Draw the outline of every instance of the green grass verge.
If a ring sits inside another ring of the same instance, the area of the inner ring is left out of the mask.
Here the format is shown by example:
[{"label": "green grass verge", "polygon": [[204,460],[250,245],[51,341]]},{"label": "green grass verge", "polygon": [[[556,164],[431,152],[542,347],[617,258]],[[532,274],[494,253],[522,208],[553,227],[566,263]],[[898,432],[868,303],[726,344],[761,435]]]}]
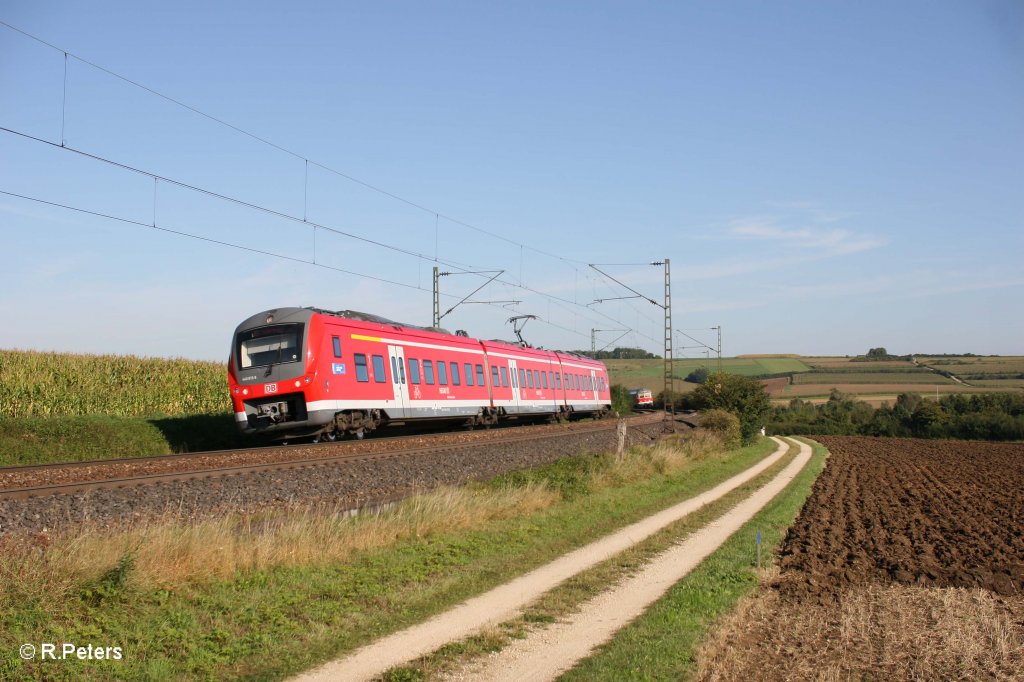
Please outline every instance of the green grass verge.
[{"label": "green grass verge", "polygon": [[650,680],[685,679],[695,671],[695,653],[700,642],[718,618],[734,608],[740,599],[757,588],[758,579],[754,569],[756,550],[754,539],[759,530],[762,535],[762,562],[773,562],[780,544],[810,492],[813,484],[823,467],[826,454],[824,447],[813,443],[813,458],[792,483],[695,570],[677,584],[642,616],[617,634],[615,638],[596,653],[569,671],[561,680]]},{"label": "green grass verge", "polygon": [[219,415],[199,415],[188,417],[133,417],[87,416],[0,418],[0,466],[5,466],[146,456],[237,447],[243,443],[231,414]]},{"label": "green grass verge", "polygon": [[553,623],[576,610],[584,602],[598,595],[641,568],[654,557],[713,521],[771,480],[791,462],[798,449],[794,447],[778,461],[759,475],[713,502],[702,507],[614,557],[578,574],[543,595],[526,609],[522,616],[461,641],[448,644],[439,650],[408,665],[393,669],[383,678],[388,682],[418,679],[432,679],[468,663],[474,659],[505,647],[514,639],[525,637],[537,624]]},{"label": "green grass verge", "polygon": [[[540,513],[489,523],[475,531],[402,539],[389,548],[357,554],[347,563],[250,571],[225,580],[152,589],[133,588],[129,557],[125,568],[59,595],[48,591],[30,575],[19,576],[0,602],[0,679],[278,679],[333,658],[388,633],[411,625],[652,513],[709,488],[755,463],[773,450],[774,443],[767,439],[723,457],[698,460],[672,475],[656,475],[636,483],[590,490],[585,481],[608,457],[582,457],[484,484],[499,486],[536,479],[554,480],[566,500]],[[66,642],[122,645],[125,653],[123,661],[21,661],[16,650],[23,642]]]}]

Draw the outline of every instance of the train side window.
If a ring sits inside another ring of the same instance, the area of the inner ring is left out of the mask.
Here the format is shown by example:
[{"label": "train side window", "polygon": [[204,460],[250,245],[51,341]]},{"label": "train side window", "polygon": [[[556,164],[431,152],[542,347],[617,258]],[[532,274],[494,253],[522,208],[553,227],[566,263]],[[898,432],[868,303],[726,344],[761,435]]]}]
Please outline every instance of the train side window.
[{"label": "train side window", "polygon": [[398,383],[398,365],[397,361],[395,357],[390,357],[393,383]]},{"label": "train side window", "polygon": [[410,358],[408,359],[409,369],[409,375],[410,383],[416,385],[420,385],[420,368],[418,359]]},{"label": "train side window", "polygon": [[474,385],[472,364],[468,363],[464,363],[464,366],[466,378],[466,386],[472,386]]},{"label": "train side window", "polygon": [[517,377],[516,373],[514,370],[510,370],[512,387],[514,388],[518,388]]},{"label": "train side window", "polygon": [[362,382],[369,382],[367,364],[367,358],[365,354],[355,354],[354,359],[357,381]]},{"label": "train side window", "polygon": [[507,388],[509,384],[508,371],[506,367],[500,367],[501,379],[501,386]]},{"label": "train side window", "polygon": [[556,371],[555,376],[555,381],[556,389],[561,390],[562,387],[561,382],[561,373]]},{"label": "train side window", "polygon": [[404,385],[406,382],[405,367],[401,360],[398,364],[399,373],[400,377],[400,383]]},{"label": "train side window", "polygon": [[475,365],[476,373],[476,378],[478,386],[484,386],[486,385],[484,372],[483,365],[479,363]]},{"label": "train side window", "polygon": [[385,363],[382,355],[373,355],[372,358],[374,374],[374,379],[376,383],[386,383],[386,372]]},{"label": "train side window", "polygon": [[548,379],[547,372],[542,370],[541,375],[544,389],[548,389]]},{"label": "train side window", "polygon": [[519,375],[519,382],[520,388],[526,388],[527,386],[526,371],[520,367],[518,371]]},{"label": "train side window", "polygon": [[338,358],[342,358],[341,339],[337,336],[332,336],[332,343],[333,347],[334,357]]},{"label": "train side window", "polygon": [[459,366],[457,362],[450,362],[452,385],[459,386],[461,382]]},{"label": "train side window", "polygon": [[535,388],[540,389],[541,387],[541,374],[539,370],[533,370]]},{"label": "train side window", "polygon": [[423,362],[424,378],[425,384],[430,385],[435,384],[433,361],[429,360],[424,360]]},{"label": "train side window", "polygon": [[448,385],[447,366],[444,361],[437,361],[437,367],[438,381],[439,385],[445,386]]},{"label": "train side window", "polygon": [[526,374],[528,386],[530,389],[534,388],[533,376],[533,372],[529,370]]},{"label": "train side window", "polygon": [[492,373],[492,386],[496,387],[500,386],[499,377],[499,369],[496,365],[491,367]]}]

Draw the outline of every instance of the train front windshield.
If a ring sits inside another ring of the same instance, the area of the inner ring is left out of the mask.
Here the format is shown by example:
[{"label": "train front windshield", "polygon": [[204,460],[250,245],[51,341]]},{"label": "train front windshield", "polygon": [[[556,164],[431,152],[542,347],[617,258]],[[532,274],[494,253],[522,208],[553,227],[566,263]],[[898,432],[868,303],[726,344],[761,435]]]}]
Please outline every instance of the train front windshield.
[{"label": "train front windshield", "polygon": [[300,361],[302,357],[302,338],[303,324],[288,324],[268,326],[242,332],[238,336],[237,340],[239,367],[243,369]]}]

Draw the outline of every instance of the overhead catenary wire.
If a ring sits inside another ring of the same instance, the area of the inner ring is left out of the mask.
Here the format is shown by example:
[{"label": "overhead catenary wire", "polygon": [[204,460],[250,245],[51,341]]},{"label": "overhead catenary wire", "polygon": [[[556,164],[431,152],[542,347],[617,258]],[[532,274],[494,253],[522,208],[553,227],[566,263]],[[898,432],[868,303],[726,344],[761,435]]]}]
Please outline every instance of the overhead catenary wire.
[{"label": "overhead catenary wire", "polygon": [[[144,222],[28,195],[0,189],[0,194],[24,200],[119,222],[201,241],[221,246],[232,248],[296,263],[306,265],[415,290],[426,291],[420,286],[324,264],[288,255],[246,246]],[[536,317],[541,323],[585,338],[585,334],[537,316]],[[503,307],[492,302],[481,301],[475,302],[502,309]],[[458,298],[453,294],[440,294],[448,298]]]},{"label": "overhead catenary wire", "polygon": [[[450,216],[388,191],[287,148],[98,64],[56,46],[6,22],[0,21],[1,25],[62,54],[64,65],[60,139],[58,143],[6,127],[0,127],[2,131],[80,155],[87,158],[152,178],[154,183],[153,198],[153,219],[151,225],[130,219],[9,192],[4,194],[118,221],[157,229],[165,232],[323,268],[422,291],[422,287],[326,265],[316,262],[316,233],[319,229],[422,260],[430,260],[458,270],[469,270],[481,267],[452,260],[438,259],[439,219],[520,247],[520,282],[496,279],[495,281],[544,297],[561,309],[568,311],[561,303],[578,308],[585,308],[583,304],[525,285],[522,276],[523,252],[527,250],[568,264],[582,265],[586,263],[525,244]],[[64,137],[66,118],[69,57],[202,117],[303,161],[304,165],[303,213],[300,217],[189,183],[154,173],[68,145]],[[184,189],[283,219],[312,227],[314,250],[312,260],[292,257],[221,241],[200,235],[158,226],[156,222],[157,190],[161,181]],[[321,169],[397,201],[433,215],[435,219],[435,252],[432,259],[428,255],[308,220],[308,196],[309,168],[311,164]],[[602,311],[587,311],[618,325],[629,326]],[[584,333],[542,319],[543,323],[586,338]],[[636,330],[640,336],[655,341],[653,337]]]},{"label": "overhead catenary wire", "polygon": [[[214,191],[139,168],[68,145],[58,145],[52,141],[0,125],[0,130],[59,150],[71,153],[127,171],[154,179],[154,224],[156,219],[156,184],[160,181],[213,198],[315,229],[320,229],[422,260],[433,260],[460,271],[467,271],[475,266],[462,263],[432,258],[428,255],[365,237],[316,222],[302,219],[284,212]],[[571,305],[585,308],[586,306],[530,287],[520,282],[498,279],[494,280],[534,294]],[[600,311],[591,312],[622,326],[622,322]],[[293,259],[302,262],[317,265],[314,258],[311,262],[304,259]],[[106,214],[97,214],[114,219],[123,220],[119,217]],[[217,240],[205,239],[212,243],[224,243]],[[422,290],[420,286],[403,285]],[[75,211],[75,206],[62,206]],[[123,222],[136,222],[124,218]],[[182,233],[187,236],[194,235]]]},{"label": "overhead catenary wire", "polygon": [[200,116],[312,165],[412,207],[446,220],[452,223],[519,247],[563,262],[583,265],[585,263],[519,242],[502,235],[455,218],[393,193],[322,163],[312,160],[308,156],[287,148],[220,118],[207,113],[178,99],[169,96],[159,91],[46,41],[33,34],[0,20],[1,25],[26,37],[65,55],[65,60],[69,57]]}]

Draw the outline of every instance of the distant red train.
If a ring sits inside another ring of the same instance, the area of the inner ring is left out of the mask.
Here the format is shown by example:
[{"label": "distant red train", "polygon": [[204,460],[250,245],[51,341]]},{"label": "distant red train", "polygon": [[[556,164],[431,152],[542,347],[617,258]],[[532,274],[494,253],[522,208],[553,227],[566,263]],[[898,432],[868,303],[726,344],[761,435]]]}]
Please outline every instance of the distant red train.
[{"label": "distant red train", "polygon": [[277,438],[304,437],[331,440],[345,436],[360,438],[373,429],[390,424],[447,420],[469,426],[496,424],[499,420],[604,415],[610,410],[610,389],[607,370],[603,363],[571,353],[542,350],[502,341],[482,341],[465,336],[393,322],[373,315],[351,311],[329,311],[312,308],[280,308],[259,313],[242,322],[235,330],[228,369],[230,390],[238,426],[242,432],[267,434]]}]

